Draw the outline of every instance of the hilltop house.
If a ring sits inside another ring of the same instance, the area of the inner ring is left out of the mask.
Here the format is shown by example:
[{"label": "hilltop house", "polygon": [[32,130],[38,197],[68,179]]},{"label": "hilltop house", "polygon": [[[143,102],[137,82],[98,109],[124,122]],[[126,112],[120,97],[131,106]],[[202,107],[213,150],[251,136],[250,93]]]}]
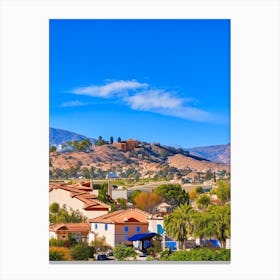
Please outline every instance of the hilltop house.
[{"label": "hilltop house", "polygon": [[107,214],[110,210],[110,206],[98,200],[96,195],[93,193],[89,183],[84,183],[69,185],[65,183],[50,183],[49,188],[49,203],[50,205],[55,202],[61,205],[65,204],[69,210],[71,208],[75,210],[79,210],[83,215],[90,219]]},{"label": "hilltop house", "polygon": [[139,144],[137,140],[131,139],[126,140],[121,142],[114,142],[112,145],[121,150],[125,152],[130,151],[132,151],[139,146]]}]

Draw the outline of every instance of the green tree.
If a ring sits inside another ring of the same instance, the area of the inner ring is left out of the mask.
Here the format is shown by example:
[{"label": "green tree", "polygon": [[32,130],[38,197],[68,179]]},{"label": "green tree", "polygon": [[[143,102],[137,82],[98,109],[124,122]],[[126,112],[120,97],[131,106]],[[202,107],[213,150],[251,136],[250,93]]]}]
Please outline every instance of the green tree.
[{"label": "green tree", "polygon": [[167,234],[171,237],[179,241],[179,248],[185,248],[184,243],[188,238],[188,234],[191,234],[193,230],[193,226],[191,222],[191,219],[193,211],[194,211],[192,207],[186,203],[186,204],[182,205],[174,210],[171,214],[164,216],[164,227],[166,231]]},{"label": "green tree", "polygon": [[122,209],[127,209],[127,200],[123,198],[118,198],[117,201],[119,205],[119,208]]},{"label": "green tree", "polygon": [[89,172],[88,168],[84,167],[83,169],[82,167],[81,173],[82,171],[82,176],[87,179],[90,179],[90,170]]},{"label": "green tree", "polygon": [[119,136],[117,141],[120,142],[118,143],[122,142],[121,138]]},{"label": "green tree", "polygon": [[206,212],[210,215],[210,220],[208,224],[208,231],[211,232],[212,237],[214,237],[218,239],[220,243],[222,248],[226,248],[226,239],[231,237],[230,236],[230,205],[225,205],[221,206],[217,205],[210,205]]},{"label": "green tree", "polygon": [[135,190],[131,192],[128,197],[128,201],[134,204],[135,204],[135,200],[136,196],[140,194],[142,192],[139,190]]},{"label": "green tree", "polygon": [[91,144],[89,140],[90,139],[84,139],[80,141],[78,145],[78,151],[86,151],[90,148]]},{"label": "green tree", "polygon": [[197,193],[201,194],[202,192],[203,194],[203,187],[201,186],[197,186],[199,187],[195,187],[197,188],[195,189]]},{"label": "green tree", "polygon": [[76,139],[73,143],[74,150],[77,151],[78,151],[79,147],[79,143]]},{"label": "green tree", "polygon": [[56,146],[50,146],[49,148],[49,152],[55,152],[57,150]]},{"label": "green tree", "polygon": [[184,192],[186,191],[182,189],[180,185],[176,184],[165,184],[159,186],[155,189],[155,193],[156,193],[163,198],[164,201],[174,206],[178,206],[181,204],[189,203],[189,198],[188,193]]},{"label": "green tree", "polygon": [[49,207],[49,219],[50,223],[75,223],[84,222],[88,219],[77,209],[75,210],[71,208],[70,209],[69,211],[66,206],[67,205],[63,205],[61,208],[58,203],[54,202]]},{"label": "green tree", "polygon": [[210,197],[206,194],[201,194],[197,197],[196,201],[199,207],[200,208],[205,209],[210,203]]},{"label": "green tree", "polygon": [[72,255],[73,260],[87,260],[93,256],[93,253],[94,249],[86,244],[84,243],[79,243],[70,249],[71,257]]},{"label": "green tree", "polygon": [[210,238],[214,236],[215,235],[215,231],[213,227],[209,226],[211,221],[211,217],[209,213],[206,212],[196,211],[194,212],[193,213],[191,219],[193,227],[193,233],[192,231],[193,236],[198,237],[200,240],[204,238]]},{"label": "green tree", "polygon": [[110,144],[113,144],[114,141],[112,135],[110,138]]},{"label": "green tree", "polygon": [[211,180],[213,178],[213,174],[212,174],[211,170],[207,170],[205,177],[206,180]]},{"label": "green tree", "polygon": [[103,136],[99,136],[97,141],[96,145],[99,146],[106,144],[106,141],[101,137]]},{"label": "green tree", "polygon": [[229,182],[223,180],[219,180],[217,183],[218,187],[216,191],[217,193],[218,198],[222,201],[223,205],[226,201],[227,203],[230,199],[230,187]]},{"label": "green tree", "polygon": [[121,261],[126,260],[131,257],[136,258],[136,253],[134,247],[129,247],[125,245],[118,245],[114,248],[113,253],[114,251],[114,256],[116,259]]}]

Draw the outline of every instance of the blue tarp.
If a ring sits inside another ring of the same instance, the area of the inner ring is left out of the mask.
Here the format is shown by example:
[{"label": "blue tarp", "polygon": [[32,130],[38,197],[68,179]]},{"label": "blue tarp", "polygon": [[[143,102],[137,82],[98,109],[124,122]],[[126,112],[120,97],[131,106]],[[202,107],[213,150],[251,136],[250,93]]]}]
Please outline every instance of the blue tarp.
[{"label": "blue tarp", "polygon": [[153,237],[156,235],[157,235],[157,234],[153,232],[148,232],[150,233],[144,233],[136,234],[128,238],[129,241],[147,240],[151,239]]}]

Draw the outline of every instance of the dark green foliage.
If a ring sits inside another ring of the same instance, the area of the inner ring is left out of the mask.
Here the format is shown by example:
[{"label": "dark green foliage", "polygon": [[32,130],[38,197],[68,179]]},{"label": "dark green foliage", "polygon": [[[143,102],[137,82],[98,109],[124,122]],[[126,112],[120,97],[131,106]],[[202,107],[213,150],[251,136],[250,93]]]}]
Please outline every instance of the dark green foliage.
[{"label": "dark green foliage", "polygon": [[161,259],[161,260],[170,261],[229,261],[230,259],[230,250],[228,249],[215,249],[217,250],[211,249],[203,248],[199,248],[197,249],[192,249],[189,251],[182,251],[174,252],[169,255],[166,254],[162,254]]},{"label": "dark green foliage", "polygon": [[206,172],[205,179],[207,180],[211,180],[213,177],[213,172],[212,174],[211,170],[209,170]]},{"label": "dark green foliage", "polygon": [[201,186],[197,186],[199,187],[195,187],[197,188],[195,189],[197,193],[201,194],[202,192],[203,194],[203,187]]},{"label": "dark green foliage", "polygon": [[96,145],[99,146],[106,144],[108,144],[108,141],[106,141],[101,137],[103,136],[99,136],[97,141]]},{"label": "dark green foliage", "polygon": [[128,197],[128,201],[134,204],[135,204],[135,200],[136,196],[140,194],[142,192],[139,190],[134,190],[134,191],[130,193]]},{"label": "dark green foliage", "polygon": [[114,248],[113,253],[114,251],[114,256],[116,259],[117,260],[126,260],[130,257],[136,258],[136,253],[134,247],[130,247],[125,245],[118,245]]},{"label": "dark green foliage", "polygon": [[230,187],[229,182],[223,180],[219,180],[217,184],[218,184],[218,187],[216,191],[217,193],[218,198],[223,202],[221,203],[224,203],[230,200]]},{"label": "dark green foliage", "polygon": [[118,198],[117,200],[119,207],[119,209],[127,209],[127,200],[123,198]]},{"label": "dark green foliage", "polygon": [[164,201],[174,206],[178,206],[181,204],[189,203],[189,200],[188,193],[184,192],[186,191],[182,189],[180,185],[176,184],[164,184],[166,185],[161,185],[156,188],[155,193],[156,193],[163,198]]},{"label": "dark green foliage", "polygon": [[50,238],[52,239],[49,239],[49,246],[53,246],[60,247],[64,246],[64,240],[58,240],[54,238]]},{"label": "dark green foliage", "polygon": [[49,148],[49,152],[54,152],[58,149],[54,146],[50,146]]},{"label": "dark green foliage", "polygon": [[50,223],[75,223],[84,222],[88,219],[78,210],[75,210],[71,208],[69,211],[66,206],[67,205],[63,205],[61,208],[58,203],[54,203],[50,205],[49,210],[49,219]]},{"label": "dark green foliage", "polygon": [[82,243],[79,243],[70,249],[70,253],[74,261],[75,260],[87,260],[93,256],[94,249],[86,244]]},{"label": "dark green foliage", "polygon": [[65,260],[63,252],[57,251],[50,251],[49,254],[49,260],[52,261],[58,261]]}]

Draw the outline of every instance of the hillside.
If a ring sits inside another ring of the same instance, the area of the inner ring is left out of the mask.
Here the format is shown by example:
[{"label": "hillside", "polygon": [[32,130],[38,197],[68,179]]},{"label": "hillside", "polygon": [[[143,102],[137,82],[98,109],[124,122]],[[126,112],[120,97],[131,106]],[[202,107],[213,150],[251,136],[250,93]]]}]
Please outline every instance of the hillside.
[{"label": "hillside", "polygon": [[63,171],[68,172],[71,170],[80,174],[84,174],[85,170],[93,173],[92,177],[105,177],[108,171],[114,171],[122,177],[126,177],[132,174],[138,174],[139,177],[149,177],[160,176],[173,178],[176,173],[182,176],[192,172],[206,172],[207,170],[218,171],[224,170],[229,171],[229,165],[215,163],[193,155],[188,153],[184,150],[171,147],[162,146],[158,144],[151,144],[145,143],[131,151],[123,151],[113,146],[108,144],[100,146],[96,146],[92,152],[71,152],[59,154],[55,152],[50,155],[50,170],[54,175],[57,171],[61,172]]},{"label": "hillside", "polygon": [[203,147],[190,148],[189,150],[191,153],[191,154],[199,156],[209,160],[213,162],[228,164],[230,164],[230,144],[226,144],[228,145],[219,145]]},{"label": "hillside", "polygon": [[74,140],[80,141],[87,138],[93,142],[97,141],[95,140],[87,137],[76,133],[61,129],[53,128],[49,128],[49,145],[57,145],[65,143],[68,141],[76,141]]}]

